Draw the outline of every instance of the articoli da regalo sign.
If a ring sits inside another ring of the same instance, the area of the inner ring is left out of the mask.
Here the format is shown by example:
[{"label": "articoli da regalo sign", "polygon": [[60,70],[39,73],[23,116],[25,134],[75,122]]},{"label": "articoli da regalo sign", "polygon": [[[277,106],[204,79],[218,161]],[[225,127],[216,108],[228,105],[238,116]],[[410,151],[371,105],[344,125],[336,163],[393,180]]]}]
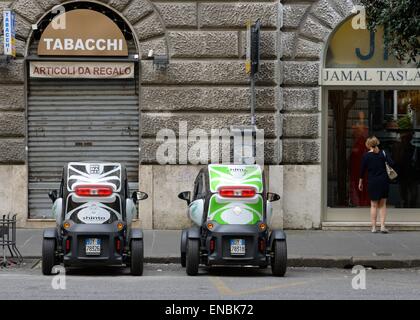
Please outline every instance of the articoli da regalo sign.
[{"label": "articoli da regalo sign", "polygon": [[130,62],[114,62],[110,63],[90,62],[69,62],[37,61],[31,61],[29,66],[30,78],[71,78],[75,79],[79,78],[88,79],[121,79],[134,78],[135,71],[134,68],[135,64]]}]

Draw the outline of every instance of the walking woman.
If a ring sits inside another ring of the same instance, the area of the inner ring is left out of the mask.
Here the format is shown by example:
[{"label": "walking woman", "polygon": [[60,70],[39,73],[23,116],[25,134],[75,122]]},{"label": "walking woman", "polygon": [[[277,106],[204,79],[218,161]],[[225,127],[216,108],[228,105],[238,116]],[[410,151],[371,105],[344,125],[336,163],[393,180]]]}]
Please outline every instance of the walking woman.
[{"label": "walking woman", "polygon": [[381,227],[380,231],[383,233],[389,233],[385,226],[387,211],[386,205],[389,192],[389,186],[390,182],[386,167],[386,162],[392,167],[393,163],[389,156],[385,152],[380,150],[379,147],[380,141],[374,136],[367,139],[366,146],[369,150],[363,157],[362,160],[359,184],[359,190],[363,192],[363,179],[367,170],[368,174],[368,191],[371,202],[371,215],[372,233],[376,233],[377,213],[379,209]]}]

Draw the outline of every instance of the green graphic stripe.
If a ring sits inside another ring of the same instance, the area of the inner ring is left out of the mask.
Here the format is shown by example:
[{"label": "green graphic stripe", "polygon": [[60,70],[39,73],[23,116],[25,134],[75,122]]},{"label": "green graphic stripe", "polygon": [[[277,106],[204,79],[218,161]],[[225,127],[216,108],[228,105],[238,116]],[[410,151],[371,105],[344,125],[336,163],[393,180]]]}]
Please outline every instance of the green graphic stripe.
[{"label": "green graphic stripe", "polygon": [[[258,193],[262,193],[263,188],[262,172],[260,166],[232,166],[214,165],[210,165],[209,168],[210,186],[212,192],[216,192],[220,186],[238,185],[247,186],[252,186],[256,188]],[[236,169],[241,169],[245,170],[243,177],[237,177],[233,176],[232,171]]]},{"label": "green graphic stripe", "polygon": [[[230,214],[234,215],[233,210],[234,208],[239,207],[243,209],[252,214],[252,220],[246,223],[252,225],[257,223],[263,220],[263,200],[261,196],[258,196],[258,201],[255,203],[247,203],[243,201],[235,201],[219,203],[215,194],[210,200],[208,219],[217,222],[218,224],[225,225],[230,223],[222,218],[223,214]],[[240,215],[245,213],[241,213]]]}]

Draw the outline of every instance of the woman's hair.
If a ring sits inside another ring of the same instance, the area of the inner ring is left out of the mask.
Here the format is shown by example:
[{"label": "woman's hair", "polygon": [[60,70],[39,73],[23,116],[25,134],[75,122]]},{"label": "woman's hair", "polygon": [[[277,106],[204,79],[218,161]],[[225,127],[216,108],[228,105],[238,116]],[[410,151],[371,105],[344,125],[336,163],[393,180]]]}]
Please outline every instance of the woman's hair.
[{"label": "woman's hair", "polygon": [[380,144],[380,142],[378,138],[374,136],[370,137],[366,140],[366,144],[365,142],[367,148],[374,148],[379,146]]}]

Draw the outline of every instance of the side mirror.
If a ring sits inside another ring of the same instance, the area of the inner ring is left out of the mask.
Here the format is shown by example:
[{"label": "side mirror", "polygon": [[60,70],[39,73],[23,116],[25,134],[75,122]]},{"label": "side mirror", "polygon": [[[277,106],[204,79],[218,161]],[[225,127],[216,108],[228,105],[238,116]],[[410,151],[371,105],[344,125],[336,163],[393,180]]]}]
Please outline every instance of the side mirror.
[{"label": "side mirror", "polygon": [[280,200],[281,199],[280,195],[279,195],[275,193],[270,193],[270,191],[267,195],[267,200],[270,202],[275,202]]},{"label": "side mirror", "polygon": [[48,195],[53,204],[55,203],[55,202],[58,198],[58,191],[56,190],[54,190],[50,192],[49,191]]},{"label": "side mirror", "polygon": [[187,202],[188,206],[191,202],[191,192],[187,191],[185,192],[183,192],[178,195],[178,198]]},{"label": "side mirror", "polygon": [[133,201],[137,204],[138,201],[142,201],[148,199],[148,194],[144,192],[138,191],[139,192],[134,192],[132,196]]}]

